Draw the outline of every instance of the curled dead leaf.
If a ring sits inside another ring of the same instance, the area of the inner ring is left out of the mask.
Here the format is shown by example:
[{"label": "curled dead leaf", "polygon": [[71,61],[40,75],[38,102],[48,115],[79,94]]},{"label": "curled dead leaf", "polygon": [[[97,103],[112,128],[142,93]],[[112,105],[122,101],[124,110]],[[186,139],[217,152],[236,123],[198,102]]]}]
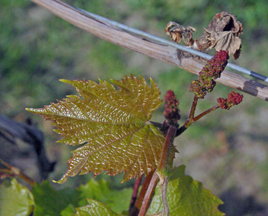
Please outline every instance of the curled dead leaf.
[{"label": "curled dead leaf", "polygon": [[185,46],[191,46],[194,42],[192,35],[196,30],[194,27],[189,26],[185,27],[177,23],[170,21],[167,25],[165,31],[171,38],[173,42],[181,43],[181,39],[183,39]]},{"label": "curled dead leaf", "polygon": [[216,51],[225,50],[236,59],[239,57],[241,49],[241,40],[239,37],[243,31],[242,24],[237,20],[235,16],[230,13],[226,12],[220,12],[222,13],[217,13],[209,24],[207,28],[204,29],[204,32],[198,40],[194,40],[192,36],[196,29],[190,26],[185,27],[181,25],[171,21],[167,25],[165,30],[167,34],[171,37],[172,41],[179,43],[183,40],[184,44],[194,49],[199,50],[203,52],[209,49],[215,48]]},{"label": "curled dead leaf", "polygon": [[241,49],[241,40],[239,36],[243,31],[242,24],[238,21],[237,20],[235,16],[227,12],[222,12],[215,15],[212,20],[209,24],[207,28],[205,29],[203,34],[197,42],[198,43],[198,47],[201,47],[201,50],[205,50],[215,48],[216,51],[225,50],[229,52],[229,55],[234,55],[232,56],[236,59],[239,57]]}]

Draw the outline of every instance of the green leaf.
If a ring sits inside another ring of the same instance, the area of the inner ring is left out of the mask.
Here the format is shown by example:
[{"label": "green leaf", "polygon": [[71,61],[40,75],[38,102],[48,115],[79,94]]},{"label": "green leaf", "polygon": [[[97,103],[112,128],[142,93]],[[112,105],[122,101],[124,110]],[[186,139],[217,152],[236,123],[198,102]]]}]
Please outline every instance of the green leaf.
[{"label": "green leaf", "polygon": [[76,216],[111,216],[119,216],[118,214],[114,212],[110,209],[104,204],[100,202],[93,200],[88,199],[88,201],[89,205],[82,207],[77,208],[77,212],[73,215]]},{"label": "green leaf", "polygon": [[[98,182],[94,179],[90,179],[85,185],[82,185],[78,188],[76,190],[80,196],[76,198],[79,199],[79,204],[75,207],[79,206],[81,207],[88,204],[87,199],[93,199],[100,202],[104,203],[115,212],[120,213],[128,209],[133,189],[129,188],[125,188],[121,190],[111,190],[107,181],[101,178]],[[73,215],[74,212],[75,214],[75,209],[73,205],[68,205],[65,209],[61,211],[61,215],[64,216]]]},{"label": "green leaf", "polygon": [[[62,80],[63,82],[68,83],[75,87],[79,94],[83,99],[78,96],[70,96],[56,104],[54,103],[42,109],[26,109],[29,111],[42,116],[48,120],[51,120],[57,129],[55,131],[64,137],[60,142],[70,145],[85,144],[73,151],[73,156],[69,160],[69,166],[67,171],[58,183],[62,183],[66,181],[69,176],[91,172],[97,175],[105,171],[110,175],[116,175],[124,171],[124,181],[148,173],[156,168],[158,164],[165,139],[161,132],[152,124],[149,121],[153,113],[161,104],[159,89],[151,78],[151,87],[148,86],[144,78],[140,76],[140,80],[132,75],[119,81],[112,80],[113,83],[119,87],[118,91],[112,84],[99,80],[99,84],[92,81],[72,81]],[[173,148],[170,155],[174,159],[175,148]]]},{"label": "green leaf", "polygon": [[82,206],[87,204],[86,199],[87,198],[93,199],[101,202],[104,203],[115,212],[120,213],[128,209],[131,198],[132,192],[133,190],[130,188],[125,188],[121,190],[111,190],[107,181],[103,179],[96,181],[95,179],[91,179],[87,184],[80,186],[78,190],[81,192],[80,199],[83,200],[79,202],[79,206]]},{"label": "green leaf", "polygon": [[0,186],[0,215],[3,216],[30,216],[34,209],[34,199],[30,191],[24,186],[18,183],[16,179],[14,178],[11,180],[7,180],[3,182]]},{"label": "green leaf", "polygon": [[60,215],[63,216],[73,216],[73,215],[76,211],[75,207],[71,204],[69,204],[65,209],[60,212]]},{"label": "green leaf", "polygon": [[60,190],[56,190],[52,187],[50,185],[48,181],[46,180],[41,185],[37,184],[33,187],[32,192],[34,196],[36,206],[35,207],[34,215],[39,216],[48,216],[52,215],[55,216],[59,216],[61,215],[61,211],[65,209],[67,206],[71,205],[75,207],[77,207],[79,202],[80,192],[72,188],[67,188]]},{"label": "green leaf", "polygon": [[[191,177],[184,174],[185,170],[185,166],[181,166],[174,169],[170,175],[168,184],[167,197],[170,214],[170,216],[195,216],[199,215],[214,216],[221,216],[225,214],[218,210],[218,205],[223,203],[220,199],[211,193],[211,191],[207,190],[202,187],[202,183],[193,180]],[[157,213],[163,211],[162,196],[161,189],[157,186],[152,202],[148,211],[148,214],[152,214]]]}]

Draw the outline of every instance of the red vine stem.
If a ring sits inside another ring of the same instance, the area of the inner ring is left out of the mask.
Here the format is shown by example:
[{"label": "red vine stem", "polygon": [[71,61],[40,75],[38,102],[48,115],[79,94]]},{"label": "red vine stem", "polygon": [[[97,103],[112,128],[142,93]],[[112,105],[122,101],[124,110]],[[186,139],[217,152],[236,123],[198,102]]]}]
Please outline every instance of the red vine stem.
[{"label": "red vine stem", "polygon": [[153,175],[155,171],[156,170],[152,170],[146,177],[141,190],[137,199],[135,203],[135,204],[134,208],[130,211],[129,216],[136,216],[138,215],[140,210],[143,203],[144,198],[147,190],[151,181]]},{"label": "red vine stem", "polygon": [[188,120],[184,123],[184,125],[179,128],[176,134],[176,136],[178,136],[184,132],[189,126],[204,116],[213,111],[219,108],[219,105],[215,105],[215,106],[207,110],[195,117],[194,118],[194,114],[198,98],[195,96],[192,106],[189,116]]},{"label": "red vine stem", "polygon": [[137,210],[141,209],[140,210],[138,216],[145,216],[149,206],[149,204],[153,195],[154,190],[158,181],[160,176],[161,184],[164,184],[164,182],[167,176],[167,169],[170,150],[171,147],[177,130],[176,126],[172,125],[169,128],[163,148],[161,155],[159,164],[157,170],[157,172],[152,172],[147,176],[142,189],[138,198],[135,204],[135,208],[133,210],[130,214],[130,216],[132,216],[136,215]]},{"label": "red vine stem", "polygon": [[138,177],[135,181],[135,182],[132,195],[130,204],[129,208],[129,212],[132,212],[132,208],[133,209],[136,202],[138,193],[139,187],[141,183],[142,177],[144,176],[142,176]]},{"label": "red vine stem", "polygon": [[177,127],[173,125],[170,125],[170,126],[167,133],[163,149],[162,150],[160,161],[157,169],[157,173],[160,179],[160,185],[162,188],[162,198],[164,209],[163,215],[169,215],[169,209],[167,201],[167,191],[168,177],[169,165],[168,163],[170,152],[171,147],[173,144],[174,139],[177,131]]},{"label": "red vine stem", "polygon": [[194,99],[192,103],[192,106],[190,111],[188,119],[184,124],[184,125],[180,127],[177,131],[176,136],[178,136],[184,132],[193,122],[194,124],[194,114],[196,109],[198,98],[195,94]]},{"label": "red vine stem", "polygon": [[188,120],[189,122],[193,122],[192,121],[194,117],[194,114],[196,109],[198,98],[195,94],[194,99],[195,100],[193,100],[191,109]]},{"label": "red vine stem", "polygon": [[197,117],[194,117],[193,122],[195,122],[201,118],[202,117],[215,110],[220,107],[218,106],[220,105],[215,105],[215,106],[198,115]]},{"label": "red vine stem", "polygon": [[151,179],[150,183],[146,191],[142,204],[140,211],[138,215],[139,216],[145,216],[149,206],[151,199],[153,195],[153,193],[157,184],[159,180],[159,177],[157,173],[155,172],[154,172]]},{"label": "red vine stem", "polygon": [[[164,178],[166,177],[166,173],[168,165],[168,161],[169,157],[170,149],[173,143],[173,141],[175,137],[177,129],[176,126],[172,125],[171,125],[168,130],[164,145],[162,150],[159,164],[157,170],[158,175],[159,173],[160,179],[161,184],[163,184],[164,179],[162,179],[162,177]],[[163,174],[164,176],[160,175]]]}]

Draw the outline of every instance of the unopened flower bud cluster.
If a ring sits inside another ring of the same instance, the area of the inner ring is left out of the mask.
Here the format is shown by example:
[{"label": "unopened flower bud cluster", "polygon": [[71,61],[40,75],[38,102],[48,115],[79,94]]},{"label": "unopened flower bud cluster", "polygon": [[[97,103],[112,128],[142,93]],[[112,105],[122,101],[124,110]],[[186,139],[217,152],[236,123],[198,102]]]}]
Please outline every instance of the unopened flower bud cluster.
[{"label": "unopened flower bud cluster", "polygon": [[179,109],[178,107],[179,103],[177,99],[176,100],[176,96],[172,90],[168,90],[165,96],[165,106],[164,115],[167,121],[171,124],[175,124],[178,122],[176,121],[180,119]]},{"label": "unopened flower bud cluster", "polygon": [[222,72],[225,68],[228,62],[229,57],[228,52],[229,51],[224,51],[222,50],[218,52],[217,51],[214,57],[209,61],[199,74],[199,79],[193,81],[190,87],[190,91],[195,93],[198,98],[204,98],[207,92],[211,92],[214,88],[216,84],[215,79],[219,78],[220,77]]},{"label": "unopened flower bud cluster", "polygon": [[227,98],[226,99],[222,98],[218,98],[217,101],[218,102],[221,109],[225,109],[229,110],[232,106],[237,105],[242,102],[243,96],[238,93],[236,93],[232,91],[232,92],[229,93]]}]

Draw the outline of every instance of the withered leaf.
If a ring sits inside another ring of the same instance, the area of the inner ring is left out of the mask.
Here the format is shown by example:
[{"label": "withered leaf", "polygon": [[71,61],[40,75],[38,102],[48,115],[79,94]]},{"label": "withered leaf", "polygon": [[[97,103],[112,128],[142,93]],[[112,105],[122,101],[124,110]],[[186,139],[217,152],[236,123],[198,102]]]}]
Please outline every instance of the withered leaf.
[{"label": "withered leaf", "polygon": [[204,33],[203,34],[197,42],[199,47],[201,47],[203,51],[204,50],[208,49],[215,48],[216,51],[225,50],[229,52],[229,55],[234,55],[232,56],[236,59],[239,57],[241,49],[241,40],[238,36],[243,32],[242,25],[236,18],[235,16],[227,12],[222,12],[215,15],[210,23],[206,29],[204,29]]},{"label": "withered leaf", "polygon": [[175,22],[170,21],[167,25],[165,29],[165,31],[170,38],[171,36],[172,41],[179,43],[181,43],[182,38],[185,46],[190,46],[194,43],[192,35],[196,30],[194,27],[189,26],[185,27]]},{"label": "withered leaf", "polygon": [[204,32],[198,40],[193,38],[193,32],[197,30],[190,26],[185,27],[181,25],[171,21],[167,25],[165,31],[171,37],[172,41],[179,43],[183,40],[184,44],[194,49],[199,50],[203,52],[209,49],[215,48],[216,51],[225,50],[236,59],[239,57],[241,49],[241,40],[239,37],[243,31],[242,24],[237,20],[235,16],[230,13],[226,12],[222,12],[215,15],[212,20],[209,24],[207,28],[204,29]]},{"label": "withered leaf", "polygon": [[[80,96],[70,96],[62,101],[59,101],[41,109],[28,109],[28,111],[41,115],[47,120],[51,120],[57,129],[55,131],[64,137],[60,142],[70,145],[84,144],[73,152],[73,156],[69,159],[69,166],[67,171],[58,183],[62,183],[66,181],[68,177],[91,172],[97,175],[105,171],[110,175],[115,175],[125,171],[124,181],[128,180],[137,176],[141,176],[143,173],[147,174],[152,170],[157,168],[165,138],[159,130],[149,121],[153,112],[161,105],[160,91],[152,79],[150,88],[143,77],[138,78],[132,75],[119,81],[112,80],[112,83],[119,87],[118,91],[112,84],[100,80],[98,84],[92,81],[75,81],[61,80],[64,82],[70,84],[76,88]],[[175,146],[171,153],[171,157],[174,157],[175,151]]]}]

